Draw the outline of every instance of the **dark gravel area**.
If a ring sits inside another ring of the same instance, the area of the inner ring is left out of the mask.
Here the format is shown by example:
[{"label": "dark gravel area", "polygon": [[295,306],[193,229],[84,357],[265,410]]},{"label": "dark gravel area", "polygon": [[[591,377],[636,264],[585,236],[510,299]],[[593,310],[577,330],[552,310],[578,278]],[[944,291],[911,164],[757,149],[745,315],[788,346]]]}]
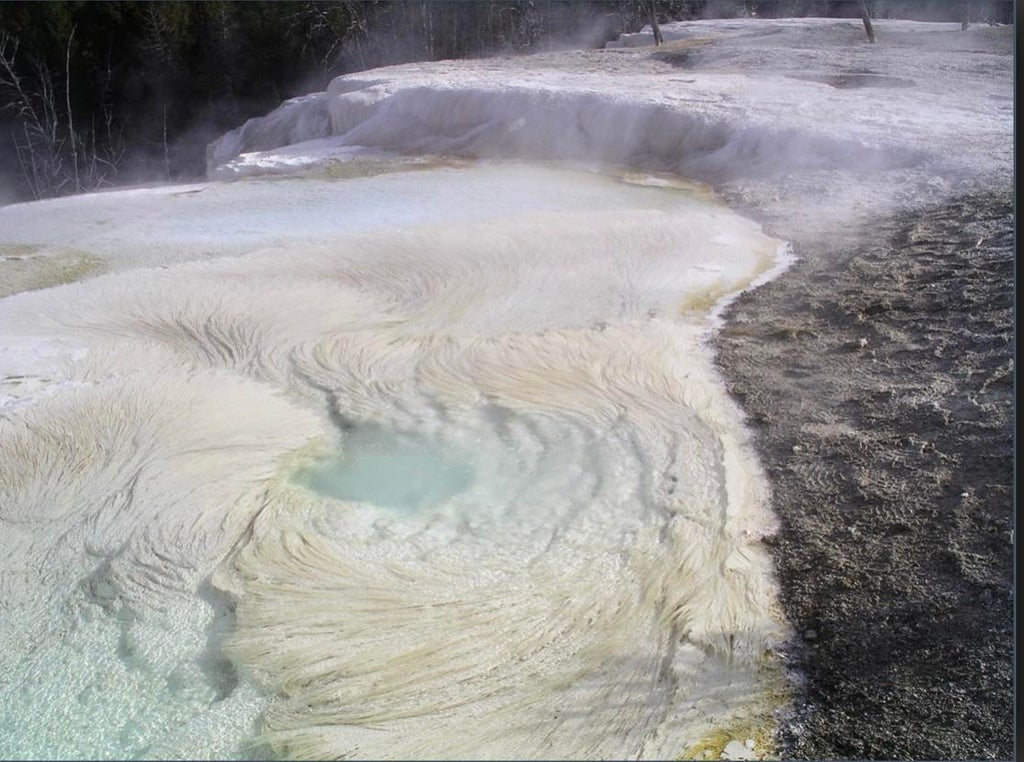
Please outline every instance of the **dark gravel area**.
[{"label": "dark gravel area", "polygon": [[[798,633],[791,664],[804,678],[796,713],[783,727],[785,757],[808,759],[1010,759],[1014,757],[1013,683],[1014,265],[1012,195],[1008,192],[971,194],[956,201],[836,236],[832,243],[793,243],[800,260],[780,278],[742,297],[726,312],[727,323],[715,339],[721,370],[755,432],[755,444],[772,481],[774,507],[783,529],[767,541],[779,572],[784,611]],[[768,232],[787,238],[767,220]]]}]

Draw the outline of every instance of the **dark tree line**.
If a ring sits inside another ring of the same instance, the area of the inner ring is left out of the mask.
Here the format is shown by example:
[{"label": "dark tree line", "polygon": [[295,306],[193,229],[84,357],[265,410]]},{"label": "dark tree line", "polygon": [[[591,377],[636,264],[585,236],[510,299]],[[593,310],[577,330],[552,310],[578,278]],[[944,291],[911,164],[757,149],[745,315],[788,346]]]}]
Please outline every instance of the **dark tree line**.
[{"label": "dark tree line", "polygon": [[204,144],[250,117],[267,111],[288,97],[323,88],[337,74],[410,61],[526,53],[563,46],[597,47],[621,32],[637,31],[646,24],[710,15],[843,15],[851,0],[600,0],[566,2],[559,0],[335,0],[294,0],[286,2],[179,2],[52,0],[48,2],[14,2],[0,0],[0,201],[61,195],[122,183],[195,178],[203,173]]},{"label": "dark tree line", "polygon": [[0,157],[10,183],[13,161],[24,182],[20,195],[50,196],[147,178],[177,179],[201,173],[202,152],[193,148],[257,112],[269,108],[305,84],[302,79],[319,80],[332,72],[333,58],[353,19],[344,5],[331,3],[131,2],[0,2]]},{"label": "dark tree line", "polygon": [[[61,195],[119,183],[193,178],[202,174],[205,144],[225,131],[295,95],[319,89],[338,74],[402,62],[529,52],[561,45],[599,46],[621,30],[638,30],[644,22],[640,1],[559,2],[547,0],[418,1],[352,0],[302,0],[287,2],[89,2],[75,0],[43,2],[0,2],[0,200]],[[685,18],[700,2],[659,2],[661,12]]]}]

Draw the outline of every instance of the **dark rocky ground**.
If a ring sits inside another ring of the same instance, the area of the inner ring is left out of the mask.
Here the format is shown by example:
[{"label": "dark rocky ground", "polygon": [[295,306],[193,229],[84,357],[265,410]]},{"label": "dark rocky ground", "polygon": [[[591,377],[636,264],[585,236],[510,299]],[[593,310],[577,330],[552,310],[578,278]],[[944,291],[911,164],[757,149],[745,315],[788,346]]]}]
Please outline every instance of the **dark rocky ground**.
[{"label": "dark rocky ground", "polygon": [[[793,244],[800,259],[784,276],[740,298],[726,313],[727,324],[715,339],[721,370],[754,429],[756,446],[773,483],[773,502],[783,527],[768,543],[779,573],[784,611],[798,632],[792,664],[806,678],[797,714],[784,726],[784,756],[809,759],[1009,759],[1014,757],[1013,685],[1014,267],[1012,195],[1007,193],[978,193],[914,214],[884,220],[831,241]],[[767,220],[768,232],[787,238]]]}]

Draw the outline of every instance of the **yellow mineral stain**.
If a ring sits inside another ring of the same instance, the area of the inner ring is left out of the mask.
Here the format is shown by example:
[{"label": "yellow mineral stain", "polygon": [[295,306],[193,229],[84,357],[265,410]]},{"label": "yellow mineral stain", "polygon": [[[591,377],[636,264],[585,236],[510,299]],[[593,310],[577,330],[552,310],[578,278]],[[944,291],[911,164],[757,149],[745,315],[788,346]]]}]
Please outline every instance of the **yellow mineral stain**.
[{"label": "yellow mineral stain", "polygon": [[89,276],[98,274],[102,269],[103,261],[85,252],[65,251],[49,254],[40,252],[41,247],[29,245],[0,245],[4,258],[0,260],[0,298],[27,291],[32,291],[75,282]]}]

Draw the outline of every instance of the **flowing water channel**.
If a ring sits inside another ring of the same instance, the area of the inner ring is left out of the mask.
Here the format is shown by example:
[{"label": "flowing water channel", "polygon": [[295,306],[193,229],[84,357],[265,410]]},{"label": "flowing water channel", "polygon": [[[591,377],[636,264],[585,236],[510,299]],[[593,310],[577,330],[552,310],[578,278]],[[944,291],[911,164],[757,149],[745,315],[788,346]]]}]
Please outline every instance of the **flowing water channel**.
[{"label": "flowing water channel", "polygon": [[[374,172],[323,171],[184,187],[115,192],[0,208],[0,279],[33,289],[0,300],[0,582],[0,757],[283,757],[673,757],[767,732],[780,685],[771,649],[783,636],[769,560],[758,540],[773,528],[764,479],[704,342],[714,306],[779,265],[781,245],[698,187],[674,178],[501,162],[403,166],[393,160]],[[59,274],[68,256],[91,262],[81,281]]]}]

